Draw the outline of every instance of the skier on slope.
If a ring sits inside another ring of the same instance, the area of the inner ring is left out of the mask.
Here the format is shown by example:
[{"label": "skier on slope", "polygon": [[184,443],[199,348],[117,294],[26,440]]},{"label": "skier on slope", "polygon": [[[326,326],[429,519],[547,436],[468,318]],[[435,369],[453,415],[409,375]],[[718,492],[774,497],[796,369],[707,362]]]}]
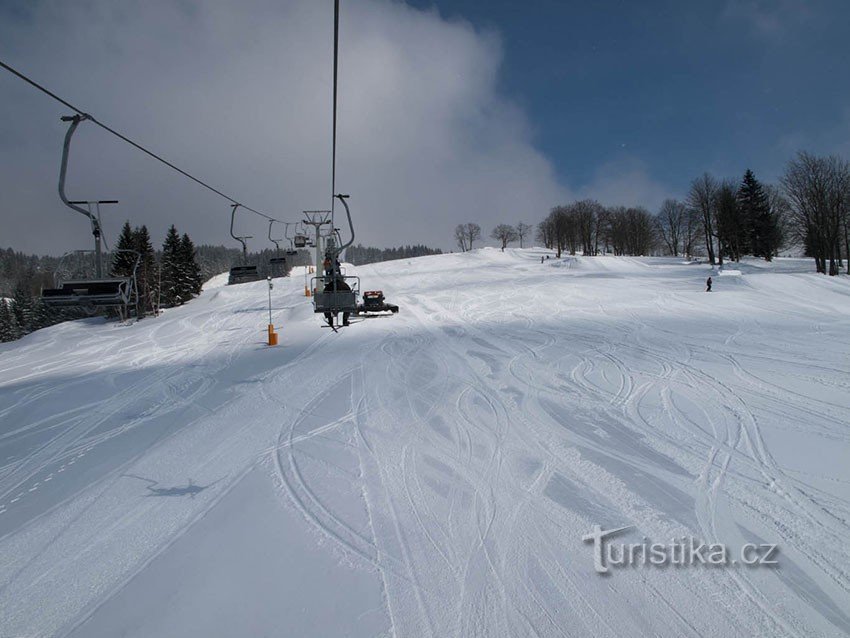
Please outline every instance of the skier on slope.
[{"label": "skier on slope", "polygon": [[712,280],[711,276],[709,276],[706,281],[706,292],[711,292],[712,290]]}]

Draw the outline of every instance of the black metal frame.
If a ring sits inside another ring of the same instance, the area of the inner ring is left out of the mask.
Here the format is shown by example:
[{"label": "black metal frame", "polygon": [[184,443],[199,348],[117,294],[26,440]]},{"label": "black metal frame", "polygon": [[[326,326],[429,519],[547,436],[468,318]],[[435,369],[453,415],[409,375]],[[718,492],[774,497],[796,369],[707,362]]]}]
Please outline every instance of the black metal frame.
[{"label": "black metal frame", "polygon": [[[138,312],[138,296],[137,271],[141,257],[137,250],[117,249],[112,253],[125,252],[135,255],[132,274],[124,277],[62,277],[63,266],[67,259],[72,256],[79,259],[82,255],[93,254],[96,262],[102,260],[105,256],[93,250],[80,250],[66,253],[60,261],[55,277],[55,288],[41,289],[41,300],[45,305],[53,307],[78,307],[92,314],[102,308],[118,308],[122,318],[128,318],[131,305]],[[94,268],[95,272],[104,270],[101,263],[95,263]]]},{"label": "black metal frame", "polygon": [[[360,276],[346,276],[338,275],[315,277],[311,278],[311,289],[316,291],[313,297],[314,313],[343,313],[357,314],[358,305],[357,300],[360,293]],[[317,284],[320,280],[324,285],[329,284],[334,280],[340,280],[345,282],[351,289],[347,291],[332,291],[318,290]]]},{"label": "black metal frame", "polygon": [[230,267],[228,279],[228,285],[238,284],[252,282],[260,280],[260,276],[256,265],[247,265],[247,245],[246,240],[254,237],[250,236],[235,236],[234,229],[235,216],[240,204],[231,204],[232,210],[230,228],[230,234],[235,240],[239,241],[242,246],[243,264]]}]

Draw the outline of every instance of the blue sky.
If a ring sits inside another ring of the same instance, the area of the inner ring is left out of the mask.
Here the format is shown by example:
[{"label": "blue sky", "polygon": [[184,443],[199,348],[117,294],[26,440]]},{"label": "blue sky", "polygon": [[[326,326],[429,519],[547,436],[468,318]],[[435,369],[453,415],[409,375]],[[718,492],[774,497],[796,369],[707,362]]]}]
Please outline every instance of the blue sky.
[{"label": "blue sky", "polygon": [[415,7],[436,9],[445,18],[466,20],[479,29],[498,32],[504,52],[499,89],[523,105],[535,130],[535,144],[554,161],[559,177],[579,189],[610,164],[641,163],[653,179],[681,194],[691,179],[707,169],[721,176],[737,176],[748,166],[772,181],[795,150],[846,154],[850,147],[850,2],[781,0],[696,2],[664,0],[579,2],[492,0],[410,0]]}]

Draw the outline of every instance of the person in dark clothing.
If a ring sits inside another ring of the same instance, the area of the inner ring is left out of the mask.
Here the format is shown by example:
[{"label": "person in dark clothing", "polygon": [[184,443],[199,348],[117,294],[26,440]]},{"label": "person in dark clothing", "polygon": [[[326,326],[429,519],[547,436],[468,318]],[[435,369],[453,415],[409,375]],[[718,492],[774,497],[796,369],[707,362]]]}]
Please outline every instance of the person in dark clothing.
[{"label": "person in dark clothing", "polygon": [[[350,287],[341,276],[337,276],[329,281],[326,281],[324,288],[324,292],[338,292],[351,291]],[[332,326],[334,318],[334,313],[330,312],[325,312],[324,315],[328,324]],[[350,312],[343,312],[343,326],[348,326],[350,322],[349,321]]]},{"label": "person in dark clothing", "polygon": [[711,276],[709,276],[706,281],[706,292],[711,292],[712,290],[712,280]]}]

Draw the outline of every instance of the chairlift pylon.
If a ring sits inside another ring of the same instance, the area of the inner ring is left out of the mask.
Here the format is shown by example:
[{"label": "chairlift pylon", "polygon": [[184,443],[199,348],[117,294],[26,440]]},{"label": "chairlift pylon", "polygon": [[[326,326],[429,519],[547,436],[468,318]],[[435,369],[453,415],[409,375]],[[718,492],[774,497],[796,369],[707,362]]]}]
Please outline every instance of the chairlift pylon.
[{"label": "chairlift pylon", "polygon": [[[131,305],[138,315],[138,289],[136,275],[141,256],[136,250],[116,249],[113,253],[128,253],[135,256],[128,272],[119,276],[105,276],[104,263],[109,256],[103,252],[104,239],[102,231],[100,209],[101,204],[117,204],[118,200],[71,201],[66,197],[65,186],[72,136],[81,122],[90,118],[86,114],[76,114],[72,116],[62,116],[61,121],[70,123],[64,139],[58,187],[60,199],[65,205],[89,219],[95,244],[94,249],[73,251],[63,256],[54,275],[55,288],[41,289],[41,300],[46,305],[54,307],[76,307],[93,314],[100,308],[117,308],[122,319],[128,318]],[[91,270],[82,266],[90,255],[93,262]],[[74,260],[78,261],[76,270],[72,265]]]}]

